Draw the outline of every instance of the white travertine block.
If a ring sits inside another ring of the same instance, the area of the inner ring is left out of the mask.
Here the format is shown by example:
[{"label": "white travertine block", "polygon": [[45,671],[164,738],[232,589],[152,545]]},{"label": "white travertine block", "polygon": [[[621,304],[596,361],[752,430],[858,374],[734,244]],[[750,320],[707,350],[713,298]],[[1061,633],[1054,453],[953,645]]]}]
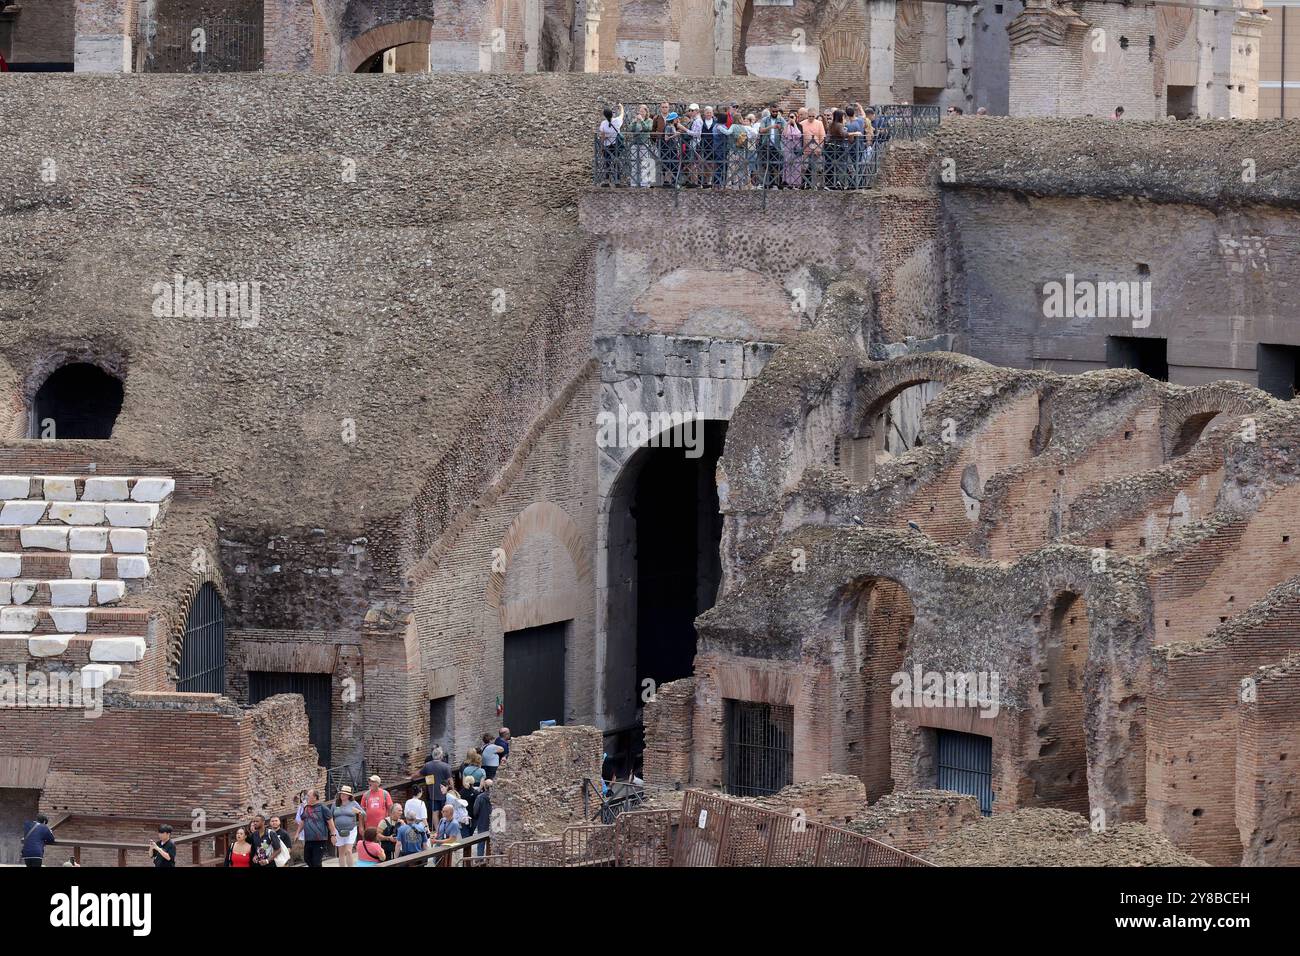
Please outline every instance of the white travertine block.
[{"label": "white travertine block", "polygon": [[21,554],[11,553],[0,554],[0,579],[8,579],[17,578],[21,576],[22,558]]},{"label": "white travertine block", "polygon": [[39,522],[45,514],[48,503],[39,499],[6,500],[0,508],[0,525],[33,525]]},{"label": "white travertine block", "polygon": [[89,689],[102,688],[106,683],[118,678],[122,672],[119,664],[89,664],[81,669],[81,685],[83,689]]},{"label": "white travertine block", "polygon": [[94,580],[100,578],[102,573],[102,555],[95,554],[89,555],[82,555],[74,554],[69,557],[69,564],[70,576],[73,578]]},{"label": "white travertine block", "polygon": [[28,638],[28,651],[31,656],[38,657],[50,657],[59,655],[67,651],[71,638],[67,636],[58,636],[47,635],[43,636]]},{"label": "white travertine block", "polygon": [[170,478],[139,478],[131,490],[131,500],[138,502],[162,502],[173,494],[175,486],[175,480]]},{"label": "white travertine block", "polygon": [[148,539],[148,532],[138,528],[113,528],[110,533],[109,539],[113,553],[142,554],[147,553]]},{"label": "white travertine block", "polygon": [[95,590],[97,602],[100,606],[118,602],[125,594],[125,582],[118,580],[105,581],[105,580],[95,582]]},{"label": "white travertine block", "polygon": [[128,479],[123,477],[94,477],[86,479],[81,498],[82,502],[123,502],[129,500],[129,492]]},{"label": "white travertine block", "polygon": [[49,518],[70,525],[95,525],[102,524],[105,518],[104,505],[95,503],[76,502],[68,503],[59,502],[49,504]]},{"label": "white travertine block", "polygon": [[15,605],[21,605],[25,604],[32,598],[36,591],[38,584],[34,581],[13,581],[11,588],[11,603]]},{"label": "white travertine block", "polygon": [[157,516],[159,506],[155,504],[127,503],[111,503],[105,505],[105,516],[109,524],[115,527],[146,528],[151,527]]},{"label": "white travertine block", "polygon": [[23,633],[30,632],[36,627],[39,615],[39,611],[35,608],[17,607],[8,607],[0,608],[0,632],[9,633]]},{"label": "white travertine block", "polygon": [[58,608],[50,607],[48,612],[55,625],[56,629],[61,633],[71,633],[84,634],[87,630],[88,616],[89,610],[85,608]]},{"label": "white travertine block", "polygon": [[143,556],[124,555],[117,558],[117,577],[123,580],[145,578],[149,573],[149,563],[147,558]]},{"label": "white travertine block", "polygon": [[25,527],[20,529],[20,541],[23,548],[63,551],[68,551],[69,529],[64,526],[49,525]]},{"label": "white travertine block", "polygon": [[0,605],[7,605],[11,603],[12,591],[11,593],[12,582],[6,581],[0,582]]},{"label": "white travertine block", "polygon": [[0,499],[24,499],[29,496],[31,480],[29,476],[0,476]]},{"label": "white travertine block", "polygon": [[143,659],[146,651],[146,640],[140,637],[112,637],[95,639],[91,644],[90,660],[100,662],[137,662]]},{"label": "white travertine block", "polygon": [[47,477],[43,478],[42,497],[48,501],[76,501],[76,491],[75,478],[69,477]]},{"label": "white travertine block", "polygon": [[107,550],[109,529],[105,528],[84,527],[69,528],[68,546],[70,551],[79,552],[103,552]]},{"label": "white travertine block", "polygon": [[51,595],[51,605],[61,607],[86,607],[90,605],[91,594],[95,583],[93,579],[52,579],[47,582]]}]

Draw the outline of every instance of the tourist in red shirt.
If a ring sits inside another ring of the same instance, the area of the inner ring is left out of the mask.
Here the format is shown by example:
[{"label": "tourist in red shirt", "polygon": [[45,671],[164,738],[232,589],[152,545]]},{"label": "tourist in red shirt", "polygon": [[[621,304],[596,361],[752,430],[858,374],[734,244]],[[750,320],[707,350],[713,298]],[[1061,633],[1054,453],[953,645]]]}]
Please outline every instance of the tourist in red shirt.
[{"label": "tourist in red shirt", "polygon": [[380,787],[381,779],[377,774],[369,777],[369,789],[362,797],[360,801],[365,813],[365,822],[363,830],[373,827],[378,828],[388,815],[393,805],[393,800],[388,792]]}]

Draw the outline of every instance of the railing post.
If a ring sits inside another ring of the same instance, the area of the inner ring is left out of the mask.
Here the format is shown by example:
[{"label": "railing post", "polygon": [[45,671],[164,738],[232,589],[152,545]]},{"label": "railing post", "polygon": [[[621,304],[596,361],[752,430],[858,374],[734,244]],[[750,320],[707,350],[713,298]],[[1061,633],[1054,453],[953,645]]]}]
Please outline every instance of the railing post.
[{"label": "railing post", "polygon": [[73,846],[73,859],[75,863],[79,866],[81,865],[81,846]]},{"label": "railing post", "polygon": [[117,866],[123,868],[127,866],[127,853],[125,848],[118,848],[117,853]]},{"label": "railing post", "polygon": [[191,844],[191,861],[193,865],[197,866],[201,865],[201,857],[202,839],[194,839]]}]

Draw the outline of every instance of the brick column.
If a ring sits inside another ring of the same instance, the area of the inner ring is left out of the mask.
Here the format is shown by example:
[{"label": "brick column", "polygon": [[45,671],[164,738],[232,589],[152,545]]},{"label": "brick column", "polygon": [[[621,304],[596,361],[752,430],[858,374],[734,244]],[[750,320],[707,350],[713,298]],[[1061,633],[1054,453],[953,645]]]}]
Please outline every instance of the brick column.
[{"label": "brick column", "polygon": [[132,72],[132,34],[135,24],[136,0],[76,0],[75,15],[75,41],[74,68],[76,72],[107,72],[111,73]]},{"label": "brick column", "polygon": [[264,0],[263,13],[263,37],[264,53],[263,70],[270,72],[307,72],[312,68],[314,16],[312,3],[299,0]]}]

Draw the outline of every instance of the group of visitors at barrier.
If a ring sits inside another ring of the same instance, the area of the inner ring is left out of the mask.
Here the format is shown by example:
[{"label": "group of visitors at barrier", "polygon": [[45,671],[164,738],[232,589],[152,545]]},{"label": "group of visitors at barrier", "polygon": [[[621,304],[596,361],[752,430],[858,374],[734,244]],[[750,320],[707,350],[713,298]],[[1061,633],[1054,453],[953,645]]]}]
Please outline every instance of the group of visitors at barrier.
[{"label": "group of visitors at barrier", "polygon": [[595,176],[597,185],[682,188],[783,189],[859,189],[872,184],[880,150],[892,135],[890,119],[873,108],[856,103],[817,112],[804,108],[782,110],[775,106],[743,114],[739,105],[702,107],[692,102],[679,113],[665,101],[654,115],[648,105],[637,106],[634,118],[627,120],[624,107],[606,108],[596,138],[597,161]]},{"label": "group of visitors at barrier", "polygon": [[[367,867],[490,831],[492,813],[491,790],[495,777],[509,755],[510,729],[502,726],[495,738],[489,733],[482,734],[480,744],[468,749],[462,761],[453,768],[441,747],[435,745],[422,769],[423,784],[416,782],[414,794],[403,804],[396,803],[376,774],[369,777],[368,788],[358,796],[348,784],[341,787],[335,802],[325,802],[315,788],[307,791],[294,816],[296,830],[292,837],[280,816],[255,815],[248,827],[238,826],[226,851],[223,865],[234,868],[275,868],[289,865],[293,843],[302,842],[305,865],[320,868],[333,845],[340,867]],[[25,866],[42,867],[46,847],[58,843],[46,815],[42,814],[24,824],[21,854]],[[160,824],[157,839],[148,844],[150,859],[154,867],[175,867],[176,849],[170,824]],[[474,849],[482,857],[485,845],[480,841]]]}]

